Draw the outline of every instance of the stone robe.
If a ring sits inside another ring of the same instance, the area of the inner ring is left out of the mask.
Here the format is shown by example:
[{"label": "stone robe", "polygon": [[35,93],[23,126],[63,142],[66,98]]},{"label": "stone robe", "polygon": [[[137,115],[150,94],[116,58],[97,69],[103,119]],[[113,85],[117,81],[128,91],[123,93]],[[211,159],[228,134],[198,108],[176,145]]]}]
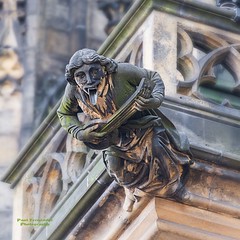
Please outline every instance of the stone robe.
[{"label": "stone robe", "polygon": [[[189,153],[188,142],[182,140],[173,124],[158,110],[149,109],[144,111],[138,111],[126,122],[121,125],[118,129],[118,143],[110,146],[103,150],[103,158],[107,169],[110,175],[115,178],[119,184],[129,189],[137,195],[143,193],[147,193],[161,196],[172,195],[179,187],[183,173],[190,160]],[[88,95],[76,86],[68,84],[60,106],[58,110],[58,114],[62,125],[70,134],[77,138],[77,133],[83,129],[85,124],[78,121],[77,114],[82,112],[92,120],[97,119],[106,120],[123,105],[130,96],[134,93],[142,78],[146,78],[155,83],[154,89],[151,96],[162,101],[164,96],[164,85],[158,73],[134,66],[127,63],[119,63],[117,72],[107,75],[101,82],[98,87],[98,98],[95,106],[90,103]]]}]

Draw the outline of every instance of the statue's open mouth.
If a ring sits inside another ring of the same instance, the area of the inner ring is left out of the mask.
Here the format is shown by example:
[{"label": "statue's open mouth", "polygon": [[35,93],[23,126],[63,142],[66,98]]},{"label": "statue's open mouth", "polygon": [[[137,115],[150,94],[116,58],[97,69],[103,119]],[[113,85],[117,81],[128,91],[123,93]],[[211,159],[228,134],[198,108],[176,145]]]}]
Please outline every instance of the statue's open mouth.
[{"label": "statue's open mouth", "polygon": [[83,91],[89,96],[90,103],[94,105],[98,104],[97,103],[98,91],[97,91],[99,84],[100,80],[98,81],[96,81],[92,84],[86,85],[83,87]]},{"label": "statue's open mouth", "polygon": [[96,105],[97,101],[97,88],[88,88],[87,93],[88,93],[90,102],[94,105]]}]

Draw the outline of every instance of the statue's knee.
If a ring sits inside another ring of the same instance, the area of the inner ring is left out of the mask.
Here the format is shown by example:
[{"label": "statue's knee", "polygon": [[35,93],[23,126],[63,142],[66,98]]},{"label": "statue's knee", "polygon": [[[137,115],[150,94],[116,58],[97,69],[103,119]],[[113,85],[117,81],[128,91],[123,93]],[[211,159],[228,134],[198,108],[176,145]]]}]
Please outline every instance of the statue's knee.
[{"label": "statue's knee", "polygon": [[107,164],[108,167],[113,171],[117,171],[123,168],[124,164],[123,160],[121,158],[113,156],[107,156],[105,160]]}]

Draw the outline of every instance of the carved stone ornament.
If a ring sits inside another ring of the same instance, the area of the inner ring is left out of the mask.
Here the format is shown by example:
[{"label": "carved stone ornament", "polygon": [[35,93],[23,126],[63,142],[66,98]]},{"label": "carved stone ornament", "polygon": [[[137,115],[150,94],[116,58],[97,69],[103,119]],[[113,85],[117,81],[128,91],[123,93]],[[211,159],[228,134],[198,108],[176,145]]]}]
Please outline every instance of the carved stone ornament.
[{"label": "carved stone ornament", "polygon": [[[207,31],[195,31],[184,29],[180,27],[178,29],[178,55],[177,64],[178,62],[177,70],[179,71],[178,82],[178,92],[187,95],[192,95],[200,99],[234,108],[240,108],[240,106],[238,102],[233,99],[240,97],[240,74],[239,70],[240,54],[240,44],[234,40],[226,37],[220,36],[215,33]],[[213,99],[214,95],[208,96],[200,91],[201,87],[214,91],[218,98]]]},{"label": "carved stone ornament", "polygon": [[[61,128],[50,142],[45,152],[39,157],[39,162],[27,173],[24,183],[24,188],[25,198],[23,209],[23,218],[30,219],[44,219],[49,218],[54,208],[63,198],[69,191],[72,185],[75,184],[81,175],[95,158],[99,152],[97,151],[89,149],[83,142],[79,141],[68,134]],[[29,236],[33,235],[39,227],[39,225],[28,226],[27,232]]]},{"label": "carved stone ornament", "polygon": [[[125,188],[127,197],[124,206],[127,211],[131,211],[134,202],[144,195],[165,196],[174,196],[182,187],[188,171],[188,167],[191,162],[191,155],[186,137],[179,134],[174,125],[158,109],[164,98],[164,84],[158,73],[134,66],[128,63],[118,63],[114,60],[105,57],[90,49],[81,49],[74,54],[66,67],[65,77],[68,82],[61,104],[57,112],[62,126],[75,138],[83,142],[92,149],[102,150],[102,157],[108,172],[118,183]],[[79,112],[87,117],[81,122],[78,117]]]}]

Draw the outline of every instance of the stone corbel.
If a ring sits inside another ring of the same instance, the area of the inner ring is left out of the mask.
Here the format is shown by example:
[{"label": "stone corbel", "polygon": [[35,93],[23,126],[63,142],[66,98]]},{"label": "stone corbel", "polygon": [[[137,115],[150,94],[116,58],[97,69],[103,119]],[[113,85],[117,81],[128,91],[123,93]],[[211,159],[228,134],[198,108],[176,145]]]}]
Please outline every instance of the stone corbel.
[{"label": "stone corbel", "polygon": [[[196,161],[191,167],[189,177],[186,183],[186,187],[179,194],[178,200],[169,198],[161,198],[147,195],[135,204],[132,212],[126,212],[120,207],[123,203],[123,198],[122,189],[118,187],[113,182],[109,187],[103,196],[97,202],[89,213],[85,215],[72,234],[78,239],[82,239],[86,236],[98,236],[99,238],[110,239],[128,240],[133,239],[152,239],[173,240],[178,239],[193,240],[200,240],[211,239],[215,240],[224,239],[239,239],[239,233],[240,216],[239,205],[239,194],[236,190],[238,189],[239,175],[237,171],[205,162]],[[96,221],[99,218],[104,219],[104,223]]]}]

